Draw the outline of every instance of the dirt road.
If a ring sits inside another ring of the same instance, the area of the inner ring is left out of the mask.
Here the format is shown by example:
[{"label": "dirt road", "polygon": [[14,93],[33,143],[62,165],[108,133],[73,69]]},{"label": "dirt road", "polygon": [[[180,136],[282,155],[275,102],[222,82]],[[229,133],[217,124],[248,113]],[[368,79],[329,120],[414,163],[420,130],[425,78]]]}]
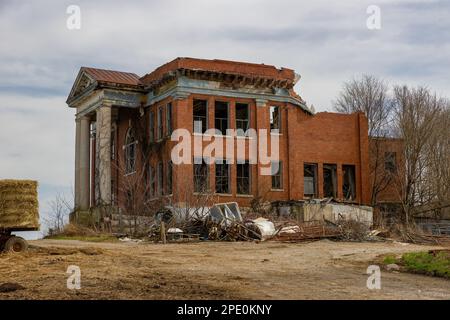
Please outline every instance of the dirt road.
[{"label": "dirt road", "polygon": [[[336,243],[327,240],[309,243],[293,244],[271,242],[261,243],[239,242],[235,243],[211,242],[184,244],[100,243],[60,240],[31,241],[32,249],[24,254],[0,254],[0,284],[10,282],[20,284],[24,289],[8,292],[0,292],[0,299],[450,299],[450,280],[403,273],[395,273],[382,270],[381,279],[381,290],[369,290],[366,286],[367,277],[366,270],[381,254],[426,250],[437,247],[410,245],[395,243]],[[81,270],[81,290],[67,290],[67,271],[69,265],[78,265]]]}]

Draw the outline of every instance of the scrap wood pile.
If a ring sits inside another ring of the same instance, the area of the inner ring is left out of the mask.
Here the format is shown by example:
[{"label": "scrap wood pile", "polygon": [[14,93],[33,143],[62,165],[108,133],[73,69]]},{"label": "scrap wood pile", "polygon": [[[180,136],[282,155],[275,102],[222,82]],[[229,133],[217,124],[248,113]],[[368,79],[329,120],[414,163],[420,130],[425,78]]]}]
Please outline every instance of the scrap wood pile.
[{"label": "scrap wood pile", "polygon": [[415,227],[398,227],[396,232],[402,241],[409,242],[416,244],[420,244],[443,245],[450,245],[450,236],[440,235],[436,235],[424,232],[420,230]]},{"label": "scrap wood pile", "polygon": [[287,242],[296,242],[312,240],[324,238],[337,238],[343,235],[341,231],[337,226],[328,224],[318,221],[313,221],[313,222],[290,225],[279,228],[277,234],[271,239],[273,240]]},{"label": "scrap wood pile", "polygon": [[0,180],[0,229],[39,229],[39,212],[37,186],[37,182],[30,180]]}]

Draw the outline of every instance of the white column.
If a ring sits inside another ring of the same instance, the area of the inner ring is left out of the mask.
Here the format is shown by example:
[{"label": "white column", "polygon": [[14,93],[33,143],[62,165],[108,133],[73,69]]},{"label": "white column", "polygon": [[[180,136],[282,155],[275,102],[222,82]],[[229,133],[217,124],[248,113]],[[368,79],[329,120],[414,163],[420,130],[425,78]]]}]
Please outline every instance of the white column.
[{"label": "white column", "polygon": [[111,205],[111,106],[100,106],[96,112],[97,121],[96,128],[96,136],[98,148],[98,163],[97,165],[99,177],[99,199],[103,205]]},{"label": "white column", "polygon": [[88,210],[90,206],[90,120],[87,116],[80,118],[80,131],[79,164],[79,208],[82,210]]},{"label": "white column", "polygon": [[74,205],[75,209],[78,209],[80,205],[80,140],[81,128],[80,119],[76,119],[76,125],[75,146],[75,183],[74,187],[75,197],[74,201],[75,201]]}]

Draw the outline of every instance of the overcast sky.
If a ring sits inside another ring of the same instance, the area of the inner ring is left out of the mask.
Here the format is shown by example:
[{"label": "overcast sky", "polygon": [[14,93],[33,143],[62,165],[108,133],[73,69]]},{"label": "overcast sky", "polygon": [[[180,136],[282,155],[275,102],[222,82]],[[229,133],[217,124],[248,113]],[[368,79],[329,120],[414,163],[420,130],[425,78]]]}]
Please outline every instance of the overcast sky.
[{"label": "overcast sky", "polygon": [[[291,68],[302,76],[296,87],[297,92],[318,111],[332,110],[332,101],[338,93],[343,82],[364,73],[374,74],[393,84],[426,85],[441,95],[450,96],[450,1],[404,0],[378,1],[345,0],[337,1],[233,0],[95,1],[20,1],[0,0],[0,178],[28,178],[40,181],[41,214],[45,214],[48,209],[47,203],[58,190],[70,194],[74,170],[74,111],[66,106],[65,101],[80,66],[88,66],[134,72],[139,75],[144,75],[163,63],[180,56],[227,59],[269,64]],[[81,10],[81,30],[69,30],[66,26],[67,15],[66,10],[69,5],[78,5]],[[381,10],[381,30],[369,30],[365,22],[369,16],[366,12],[369,5],[377,5]]]}]

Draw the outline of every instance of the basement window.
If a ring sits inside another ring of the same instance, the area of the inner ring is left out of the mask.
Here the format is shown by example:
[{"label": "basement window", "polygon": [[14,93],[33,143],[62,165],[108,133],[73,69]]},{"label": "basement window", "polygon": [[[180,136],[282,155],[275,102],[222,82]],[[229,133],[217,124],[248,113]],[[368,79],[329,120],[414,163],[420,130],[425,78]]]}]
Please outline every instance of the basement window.
[{"label": "basement window", "polygon": [[208,191],[209,187],[209,167],[208,165],[203,158],[195,158],[194,161],[194,192],[201,193]]},{"label": "basement window", "polygon": [[242,163],[237,162],[237,194],[250,194],[250,166],[249,161],[246,161]]},{"label": "basement window", "polygon": [[304,197],[308,197],[313,198],[317,197],[317,164],[311,164],[305,163],[304,166]]},{"label": "basement window", "polygon": [[236,123],[237,135],[242,136],[246,135],[245,134],[249,128],[249,108],[248,104],[238,103],[236,103]]},{"label": "basement window", "polygon": [[270,127],[271,133],[280,133],[281,131],[281,120],[280,107],[276,106],[271,106],[270,109]]},{"label": "basement window", "polygon": [[125,174],[130,174],[135,172],[136,171],[135,167],[136,165],[136,149],[137,141],[136,141],[133,128],[129,128],[126,135],[125,143],[124,147],[125,155]]},{"label": "basement window", "polygon": [[215,101],[215,126],[216,130],[220,131],[220,134],[225,135],[227,130],[229,126],[228,111],[228,103],[226,102],[219,101]]},{"label": "basement window", "polygon": [[336,198],[337,196],[337,165],[335,164],[324,164],[323,167],[323,185],[324,197],[329,197]]},{"label": "basement window", "polygon": [[226,194],[230,193],[230,165],[223,160],[217,160],[215,166],[215,181],[216,179],[215,187],[216,185],[215,192],[218,193]]},{"label": "basement window", "polygon": [[196,133],[201,133],[203,134],[207,129],[207,101],[205,100],[200,100],[194,99],[193,104],[193,122],[194,120],[193,126],[195,134]]},{"label": "basement window", "polygon": [[273,161],[272,163],[271,161],[271,165],[272,185],[272,189],[280,190],[283,188],[282,173],[282,162],[280,161]]},{"label": "basement window", "polygon": [[396,165],[396,153],[394,152],[385,152],[384,160],[384,164],[385,170],[391,173],[395,173],[397,168]]},{"label": "basement window", "polygon": [[352,201],[356,199],[356,192],[355,171],[355,166],[353,165],[343,165],[343,194],[345,199],[348,200]]}]

